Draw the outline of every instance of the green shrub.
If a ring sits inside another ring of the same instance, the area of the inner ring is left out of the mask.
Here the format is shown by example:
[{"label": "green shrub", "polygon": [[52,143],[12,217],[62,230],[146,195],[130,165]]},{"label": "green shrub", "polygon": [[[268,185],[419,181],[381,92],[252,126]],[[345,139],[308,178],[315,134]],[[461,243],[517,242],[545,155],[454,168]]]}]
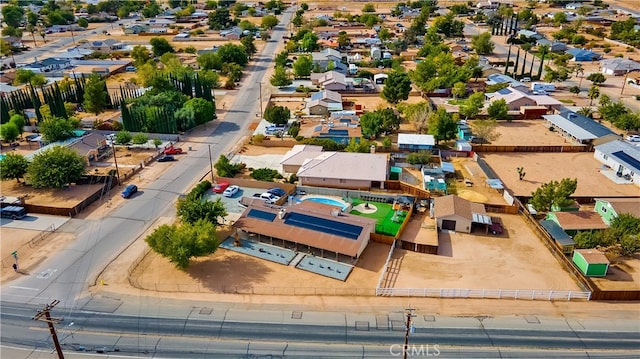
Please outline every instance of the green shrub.
[{"label": "green shrub", "polygon": [[251,176],[254,180],[273,182],[274,178],[282,178],[282,177],[277,170],[272,169],[268,168],[259,168],[252,171]]}]

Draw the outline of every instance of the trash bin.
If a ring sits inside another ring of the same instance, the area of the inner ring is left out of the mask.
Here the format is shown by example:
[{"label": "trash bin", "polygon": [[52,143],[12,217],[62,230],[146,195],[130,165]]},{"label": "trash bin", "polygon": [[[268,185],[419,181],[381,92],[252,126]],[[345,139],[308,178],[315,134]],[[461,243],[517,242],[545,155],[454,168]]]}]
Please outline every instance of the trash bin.
[{"label": "trash bin", "polygon": [[192,147],[190,146],[188,146],[188,150],[191,151],[192,151]]}]

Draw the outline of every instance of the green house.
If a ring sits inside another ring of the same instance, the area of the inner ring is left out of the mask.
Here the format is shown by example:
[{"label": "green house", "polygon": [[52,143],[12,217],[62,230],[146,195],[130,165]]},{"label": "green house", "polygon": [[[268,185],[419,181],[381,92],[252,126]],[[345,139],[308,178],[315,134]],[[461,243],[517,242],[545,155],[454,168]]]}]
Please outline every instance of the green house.
[{"label": "green house", "polygon": [[607,273],[608,267],[610,263],[606,256],[601,252],[595,249],[576,249],[573,253],[573,262],[581,271],[585,276],[592,277],[604,277]]},{"label": "green house", "polygon": [[609,199],[596,199],[596,202],[594,210],[601,216],[603,221],[608,224],[620,215],[625,213],[640,217],[640,199],[636,198],[613,198]]}]

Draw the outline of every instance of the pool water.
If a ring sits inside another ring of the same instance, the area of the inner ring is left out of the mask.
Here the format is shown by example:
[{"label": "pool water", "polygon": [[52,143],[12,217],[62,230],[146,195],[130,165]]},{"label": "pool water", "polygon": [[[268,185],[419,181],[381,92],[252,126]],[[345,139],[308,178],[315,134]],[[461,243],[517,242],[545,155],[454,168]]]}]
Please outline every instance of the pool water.
[{"label": "pool water", "polygon": [[310,201],[335,206],[341,208],[342,211],[345,211],[348,207],[348,205],[346,205],[338,201],[332,199],[320,197],[310,197],[303,200],[306,201]]},{"label": "pool water", "polygon": [[0,161],[1,161],[7,156],[5,154],[0,154]]}]

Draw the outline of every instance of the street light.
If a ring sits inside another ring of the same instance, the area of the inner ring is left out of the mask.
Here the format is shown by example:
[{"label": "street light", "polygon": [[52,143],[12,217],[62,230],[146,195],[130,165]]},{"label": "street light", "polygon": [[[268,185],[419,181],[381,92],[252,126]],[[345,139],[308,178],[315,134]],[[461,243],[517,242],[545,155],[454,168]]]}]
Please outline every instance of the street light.
[{"label": "street light", "polygon": [[263,112],[262,95],[262,90],[261,86],[262,84],[263,83],[259,82],[259,95],[260,111],[260,115],[261,119],[263,116]]}]

